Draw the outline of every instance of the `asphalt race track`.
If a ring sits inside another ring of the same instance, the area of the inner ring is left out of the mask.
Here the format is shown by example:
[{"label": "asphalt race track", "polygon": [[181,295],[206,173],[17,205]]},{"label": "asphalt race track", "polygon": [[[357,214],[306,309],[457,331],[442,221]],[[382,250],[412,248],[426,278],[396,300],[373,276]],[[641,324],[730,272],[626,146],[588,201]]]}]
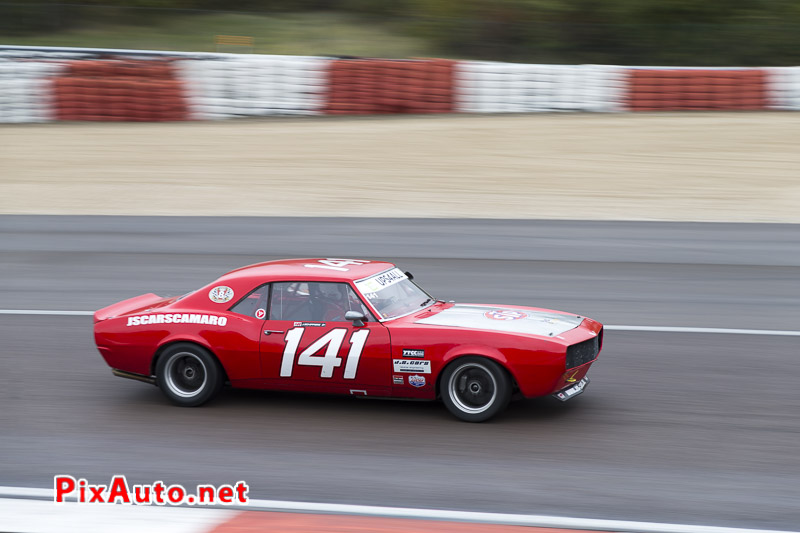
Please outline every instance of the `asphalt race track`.
[{"label": "asphalt race track", "polygon": [[[230,390],[205,408],[183,409],[171,406],[155,387],[113,377],[93,347],[90,317],[0,315],[0,485],[51,487],[53,474],[70,474],[100,484],[116,473],[127,474],[129,482],[224,483],[246,480],[256,498],[538,514],[779,529],[800,529],[800,337],[609,331],[586,395],[564,404],[548,399],[520,401],[494,422],[476,425],[457,422],[440,404],[322,397]],[[139,293],[178,294],[195,288],[229,269],[257,261],[290,256],[364,257],[396,260],[437,297],[462,301],[527,304],[579,312],[609,324],[800,330],[800,229],[790,225],[428,220],[72,217],[0,216],[0,309],[91,310]]]}]

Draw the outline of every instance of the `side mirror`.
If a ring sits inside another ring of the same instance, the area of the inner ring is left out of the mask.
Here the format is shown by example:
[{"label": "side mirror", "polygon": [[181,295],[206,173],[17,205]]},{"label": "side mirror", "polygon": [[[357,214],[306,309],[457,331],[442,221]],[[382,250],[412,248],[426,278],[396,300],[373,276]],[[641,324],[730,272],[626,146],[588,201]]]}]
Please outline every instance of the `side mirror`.
[{"label": "side mirror", "polygon": [[363,312],[355,311],[347,311],[345,314],[345,319],[353,322],[354,327],[363,327],[365,324],[366,317]]},{"label": "side mirror", "polygon": [[405,274],[409,280],[413,280],[414,278],[413,274],[410,272],[406,271]]}]

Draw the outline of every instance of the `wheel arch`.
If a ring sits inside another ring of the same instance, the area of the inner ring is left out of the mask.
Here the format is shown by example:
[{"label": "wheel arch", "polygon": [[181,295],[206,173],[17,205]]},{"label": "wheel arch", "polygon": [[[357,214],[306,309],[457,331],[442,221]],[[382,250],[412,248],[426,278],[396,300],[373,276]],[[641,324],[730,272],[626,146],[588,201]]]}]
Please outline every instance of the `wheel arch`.
[{"label": "wheel arch", "polygon": [[519,388],[516,377],[510,369],[506,358],[500,352],[492,353],[496,350],[470,350],[449,355],[444,358],[444,364],[436,377],[435,384],[435,399],[441,399],[441,380],[447,368],[461,360],[467,357],[475,357],[487,359],[495,363],[506,372],[511,381],[513,390],[517,391]]},{"label": "wheel arch", "polygon": [[177,344],[192,344],[204,349],[216,360],[223,373],[225,381],[229,381],[227,371],[222,362],[215,352],[207,343],[201,342],[197,339],[193,338],[171,338],[158,346],[151,359],[150,366],[150,375],[155,376],[159,358],[168,348]]}]

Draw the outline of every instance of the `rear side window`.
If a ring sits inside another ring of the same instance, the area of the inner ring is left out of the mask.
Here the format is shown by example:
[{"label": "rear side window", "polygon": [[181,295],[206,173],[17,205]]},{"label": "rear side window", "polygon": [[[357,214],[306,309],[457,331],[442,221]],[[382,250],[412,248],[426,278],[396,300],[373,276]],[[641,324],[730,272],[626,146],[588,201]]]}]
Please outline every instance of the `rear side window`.
[{"label": "rear side window", "polygon": [[269,293],[269,283],[255,289],[230,309],[233,312],[262,320],[266,318],[266,312]]}]

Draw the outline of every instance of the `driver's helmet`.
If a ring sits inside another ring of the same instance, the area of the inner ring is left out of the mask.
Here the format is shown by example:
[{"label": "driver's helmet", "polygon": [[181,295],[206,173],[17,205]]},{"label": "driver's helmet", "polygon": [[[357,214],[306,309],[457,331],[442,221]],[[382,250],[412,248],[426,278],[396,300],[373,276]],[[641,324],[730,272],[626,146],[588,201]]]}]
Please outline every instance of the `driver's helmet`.
[{"label": "driver's helmet", "polygon": [[309,287],[312,298],[338,302],[344,299],[341,289],[340,284],[332,283],[310,283]]}]

